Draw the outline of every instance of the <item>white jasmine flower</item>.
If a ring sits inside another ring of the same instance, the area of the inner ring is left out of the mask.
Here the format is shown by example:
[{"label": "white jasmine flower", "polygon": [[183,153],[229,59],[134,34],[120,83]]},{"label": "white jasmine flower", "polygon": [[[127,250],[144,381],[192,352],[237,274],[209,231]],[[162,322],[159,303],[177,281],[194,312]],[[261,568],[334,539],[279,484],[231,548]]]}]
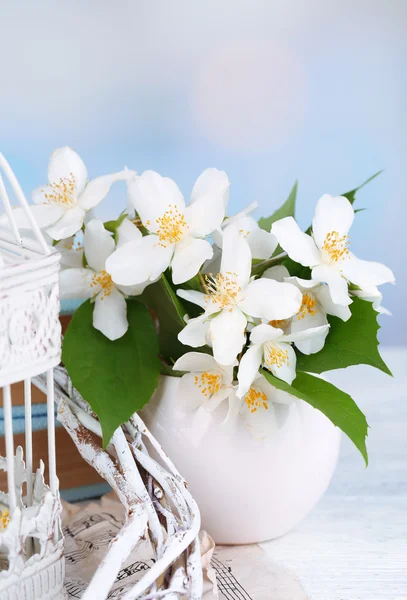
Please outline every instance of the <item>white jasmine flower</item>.
[{"label": "white jasmine flower", "polygon": [[186,326],[180,333],[178,337],[182,343],[194,347],[205,346],[208,334],[212,342],[215,360],[222,365],[229,365],[233,363],[246,342],[246,328],[248,320],[255,318],[270,320],[289,318],[299,310],[303,296],[295,286],[266,279],[251,280],[251,254],[248,244],[235,227],[229,227],[224,231],[222,256],[220,272],[216,276],[206,275],[206,294],[190,290],[177,290],[179,296],[204,308],[204,314],[188,321]]},{"label": "white jasmine flower", "polygon": [[175,182],[152,171],[147,171],[129,183],[129,196],[142,223],[150,235],[143,237],[140,244],[132,242],[124,246],[110,257],[108,267],[116,283],[126,285],[136,284],[148,280],[153,281],[171,265],[173,283],[179,284],[187,281],[196,275],[204,261],[212,257],[213,251],[211,244],[204,238],[220,227],[224,217],[229,191],[229,183],[226,173],[213,169],[208,169],[202,173],[196,182],[192,191],[190,204],[186,208],[183,196]]},{"label": "white jasmine flower", "polygon": [[323,195],[317,203],[315,214],[312,225],[312,237],[302,232],[293,218],[289,217],[279,220],[273,224],[272,229],[282,247],[294,261],[312,268],[312,279],[317,282],[323,282],[328,284],[333,302],[345,306],[351,303],[348,292],[348,281],[363,289],[367,289],[388,282],[394,282],[394,276],[390,269],[379,263],[360,260],[350,252],[348,233],[354,218],[354,210],[348,199],[344,197],[333,197],[329,195]]},{"label": "white jasmine flower", "polygon": [[382,299],[382,294],[377,287],[372,286],[372,287],[365,289],[354,290],[350,290],[351,295],[362,299],[371,302],[373,305],[374,310],[380,314],[384,314],[390,316],[393,314],[390,311],[381,305]]},{"label": "white jasmine flower", "polygon": [[[96,178],[88,182],[87,170],[80,156],[69,147],[63,147],[54,151],[51,155],[48,170],[48,177],[49,183],[34,190],[33,195],[34,206],[30,207],[39,227],[43,228],[49,236],[55,240],[59,240],[70,237],[80,230],[84,222],[86,213],[92,209],[104,199],[115,181],[126,179],[134,175],[133,171],[126,170],[116,173]],[[23,228],[29,228],[30,226],[23,208],[16,208],[13,212],[17,226]]]},{"label": "white jasmine flower", "polygon": [[299,341],[322,335],[328,330],[329,325],[310,328],[305,331],[299,331],[295,333],[285,334],[283,330],[266,323],[262,323],[252,329],[250,336],[251,345],[243,356],[240,362],[238,376],[239,385],[237,393],[238,397],[242,397],[247,391],[256,377],[260,366],[264,367],[277,377],[290,385],[296,376],[296,355],[291,343],[298,343]]},{"label": "white jasmine flower", "polygon": [[196,352],[188,352],[176,361],[173,367],[176,370],[188,372],[180,378],[177,398],[180,405],[185,411],[191,411],[203,407],[206,411],[211,412],[224,400],[229,396],[233,389],[233,366],[223,367],[217,363],[213,356],[204,353]]},{"label": "white jasmine flower", "polygon": [[[141,294],[146,286],[146,283],[137,286],[127,287],[114,284],[110,275],[106,269],[107,258],[114,252],[116,247],[114,239],[104,227],[102,222],[95,219],[86,224],[84,236],[84,251],[87,263],[87,267],[65,269],[60,274],[61,298],[91,298],[94,303],[93,326],[111,340],[115,340],[123,336],[128,328],[125,296]],[[126,219],[119,227],[118,233],[120,241],[120,228],[124,234],[124,239],[127,240],[131,238],[135,240],[141,239],[141,233],[136,226]]]},{"label": "white jasmine flower", "polygon": [[[335,316],[346,322],[351,316],[351,312],[348,306],[335,305],[332,301],[328,286],[311,280],[307,280],[295,277],[290,277],[287,269],[282,264],[268,269],[263,273],[263,277],[274,279],[278,281],[284,281],[296,286],[302,294],[302,303],[299,312],[288,320],[270,323],[275,327],[283,329],[285,333],[296,333],[323,326],[328,324],[327,314]],[[321,329],[319,335],[313,335],[302,340],[302,338],[295,340],[295,345],[303,354],[310,354],[318,352],[323,348],[328,331],[328,329]]]},{"label": "white jasmine flower", "polygon": [[225,219],[222,224],[221,231],[215,231],[212,236],[216,245],[220,248],[222,247],[222,235],[226,228],[230,226],[236,227],[241,235],[245,238],[250,248],[253,259],[267,259],[271,257],[277,246],[277,240],[274,234],[266,231],[260,228],[256,220],[249,214],[257,208],[257,202],[253,202],[242,211],[234,216]]},{"label": "white jasmine flower", "polygon": [[261,440],[266,438],[277,432],[284,424],[288,415],[289,406],[294,400],[293,396],[274,387],[261,375],[258,373],[251,385],[240,400],[234,393],[229,398],[229,413],[225,425],[233,429],[239,416],[242,420],[254,438]]},{"label": "white jasmine flower", "polygon": [[83,268],[83,245],[77,240],[77,236],[73,235],[60,241],[55,245],[55,249],[59,252],[61,257],[60,261],[61,269],[70,268]]}]

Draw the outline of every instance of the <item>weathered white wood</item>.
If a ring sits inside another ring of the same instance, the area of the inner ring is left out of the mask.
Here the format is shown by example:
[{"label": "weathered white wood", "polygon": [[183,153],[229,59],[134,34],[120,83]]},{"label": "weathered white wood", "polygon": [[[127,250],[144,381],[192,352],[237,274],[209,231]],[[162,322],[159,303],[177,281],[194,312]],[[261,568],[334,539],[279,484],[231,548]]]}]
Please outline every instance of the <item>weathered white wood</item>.
[{"label": "weathered white wood", "polygon": [[329,374],[332,382],[351,394],[366,415],[370,426],[368,439],[369,467],[365,468],[353,445],[344,437],[338,468],[328,492],[311,514],[296,530],[279,539],[261,545],[274,560],[295,571],[311,600],[407,600],[407,370],[407,348],[383,349],[382,355],[395,375],[393,379],[369,367],[355,367]]},{"label": "weathered white wood", "polygon": [[[193,600],[201,600],[203,587],[200,548],[197,540],[200,528],[200,516],[198,508],[181,477],[139,417],[135,414],[129,422],[116,430],[107,449],[103,450],[101,446],[102,431],[100,425],[87,404],[73,388],[65,369],[58,367],[55,371],[55,398],[58,404],[58,417],[74,441],[80,453],[115,490],[127,513],[125,525],[111,544],[105,558],[99,566],[84,596],[85,600],[106,598],[121,566],[133,549],[148,535],[155,555],[155,563],[133,587],[123,595],[123,600],[142,598],[158,599],[167,596],[182,595]],[[143,436],[152,445],[161,463],[152,457],[143,441]],[[46,389],[47,383],[45,376],[38,376],[34,382],[40,389]],[[181,567],[185,576],[180,578]],[[162,583],[157,587],[158,580]]]}]

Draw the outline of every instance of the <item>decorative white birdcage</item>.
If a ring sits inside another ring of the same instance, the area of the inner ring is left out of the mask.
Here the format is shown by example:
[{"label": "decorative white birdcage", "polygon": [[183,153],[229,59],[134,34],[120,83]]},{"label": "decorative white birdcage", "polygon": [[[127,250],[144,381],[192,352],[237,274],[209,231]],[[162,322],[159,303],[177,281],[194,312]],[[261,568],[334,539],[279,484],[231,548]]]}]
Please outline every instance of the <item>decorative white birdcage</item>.
[{"label": "decorative white birdcage", "polygon": [[[63,543],[60,527],[60,504],[56,471],[55,446],[53,368],[60,363],[61,334],[59,319],[59,255],[48,246],[32,215],[23,191],[5,158],[0,153],[0,168],[9,184],[20,210],[24,211],[30,230],[18,231],[6,187],[0,173],[0,203],[8,217],[8,227],[0,228],[0,386],[3,398],[6,457],[0,457],[0,469],[7,472],[7,491],[0,491],[0,600],[63,599],[64,570]],[[31,410],[31,378],[45,373],[47,384],[48,484],[45,483],[44,462],[33,466],[33,454]],[[11,384],[23,381],[25,413],[25,448],[14,448],[12,410],[13,404]]]}]

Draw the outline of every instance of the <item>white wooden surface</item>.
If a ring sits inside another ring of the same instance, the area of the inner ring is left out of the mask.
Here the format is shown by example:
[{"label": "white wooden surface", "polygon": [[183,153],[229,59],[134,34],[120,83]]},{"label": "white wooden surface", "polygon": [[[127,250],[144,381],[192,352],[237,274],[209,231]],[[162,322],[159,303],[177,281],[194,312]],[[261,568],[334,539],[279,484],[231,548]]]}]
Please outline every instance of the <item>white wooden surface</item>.
[{"label": "white wooden surface", "polygon": [[331,375],[331,381],[352,395],[367,416],[370,427],[368,442],[370,465],[366,470],[361,457],[344,436],[338,468],[330,487],[325,496],[305,521],[293,532],[279,539],[261,545],[268,555],[296,573],[311,600],[407,600],[407,348],[384,349],[382,354],[394,375],[393,379],[369,367],[353,367]]}]

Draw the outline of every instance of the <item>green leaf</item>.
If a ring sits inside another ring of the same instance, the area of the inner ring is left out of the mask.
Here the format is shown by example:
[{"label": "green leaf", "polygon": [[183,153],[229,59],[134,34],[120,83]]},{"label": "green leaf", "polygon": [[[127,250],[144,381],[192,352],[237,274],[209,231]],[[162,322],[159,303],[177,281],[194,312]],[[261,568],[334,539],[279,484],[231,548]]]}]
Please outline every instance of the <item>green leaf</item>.
[{"label": "green leaf", "polygon": [[139,298],[147,306],[152,309],[159,322],[159,340],[160,352],[163,358],[168,362],[177,360],[180,356],[186,352],[186,347],[178,339],[178,334],[185,326],[184,315],[188,312],[171,286],[165,274],[162,274],[159,280],[155,283],[147,287]]},{"label": "green leaf", "polygon": [[345,322],[336,317],[328,316],[331,327],[322,350],[316,354],[306,355],[298,353],[297,368],[302,371],[318,373],[359,364],[364,364],[372,366],[391,376],[390,371],[379,354],[378,347],[377,333],[380,327],[377,321],[377,313],[374,309],[372,303],[355,297],[350,307],[353,316]]},{"label": "green leaf", "polygon": [[344,196],[353,204],[355,200],[356,194],[360,189],[369,183],[383,172],[381,170],[376,173],[370,177],[364,182],[356,188],[346,193],[342,194]]},{"label": "green leaf", "polygon": [[127,212],[125,211],[123,212],[122,212],[120,216],[115,220],[108,221],[104,223],[104,228],[108,231],[115,234],[117,229],[122,223],[127,216]]},{"label": "green leaf", "polygon": [[140,409],[148,402],[157,386],[161,365],[158,356],[159,349],[156,331],[151,315],[143,305],[136,301],[127,301],[127,314],[129,328],[125,335],[117,340],[111,341],[93,327],[93,305],[88,300],[77,309],[64,336],[62,359],[65,364],[74,385],[97,415],[102,427],[104,448],[108,444],[114,431],[123,423],[127,421],[134,412]]},{"label": "green leaf", "polygon": [[164,375],[174,377],[182,377],[185,373],[185,372],[174,370],[172,366],[162,363],[161,368],[161,374]]},{"label": "green leaf", "polygon": [[291,276],[309,280],[311,279],[311,270],[309,267],[305,267],[299,263],[296,262],[287,256],[282,263],[288,270]]},{"label": "green leaf", "polygon": [[368,431],[368,425],[365,417],[352,398],[346,393],[340,390],[330,383],[322,379],[303,372],[297,372],[297,375],[291,386],[285,382],[275,377],[266,370],[261,369],[261,372],[273,386],[294,396],[306,402],[323,413],[333,424],[341,429],[350,439],[355,445],[361,453],[367,466],[368,462],[368,458],[366,446],[366,439]]},{"label": "green leaf", "polygon": [[259,227],[267,231],[270,231],[272,224],[276,221],[289,216],[295,217],[295,210],[296,198],[297,194],[298,182],[296,181],[292,189],[286,202],[269,217],[263,217],[258,221]]}]

